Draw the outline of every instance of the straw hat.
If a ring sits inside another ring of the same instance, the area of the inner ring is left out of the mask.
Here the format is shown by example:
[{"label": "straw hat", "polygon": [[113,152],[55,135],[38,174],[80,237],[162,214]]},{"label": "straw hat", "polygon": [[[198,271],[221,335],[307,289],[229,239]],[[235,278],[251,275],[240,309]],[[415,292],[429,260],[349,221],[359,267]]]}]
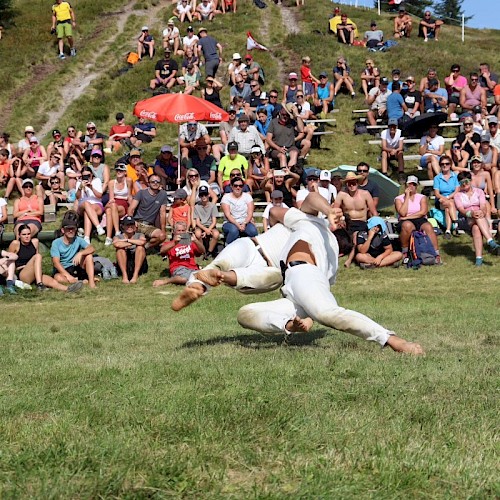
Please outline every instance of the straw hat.
[{"label": "straw hat", "polygon": [[347,173],[345,178],[341,181],[344,183],[354,180],[358,181],[358,182],[362,180],[364,176],[360,175],[356,175],[356,173],[351,171]]}]

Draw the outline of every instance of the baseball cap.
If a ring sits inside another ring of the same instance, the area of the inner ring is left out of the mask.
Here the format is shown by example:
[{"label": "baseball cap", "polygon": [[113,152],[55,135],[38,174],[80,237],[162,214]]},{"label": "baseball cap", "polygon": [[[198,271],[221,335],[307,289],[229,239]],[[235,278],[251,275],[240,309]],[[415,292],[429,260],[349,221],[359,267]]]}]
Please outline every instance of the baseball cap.
[{"label": "baseball cap", "polygon": [[291,79],[298,79],[297,73],[295,72],[291,72],[290,74],[289,72],[288,78]]},{"label": "baseball cap", "polygon": [[143,26],[141,29],[141,31],[147,31],[149,30],[148,26]]},{"label": "baseball cap", "polygon": [[399,6],[399,12],[405,12],[405,7],[401,6],[400,8]]},{"label": "baseball cap", "polygon": [[91,151],[91,156],[98,156],[102,157],[103,155],[102,151],[100,149],[96,149],[96,150]]},{"label": "baseball cap", "polygon": [[198,195],[201,196],[208,196],[209,194],[209,190],[207,186],[201,186],[198,191]]},{"label": "baseball cap", "polygon": [[494,123],[497,124],[498,122],[498,120],[496,116],[489,116],[488,119],[488,124]]},{"label": "baseball cap", "polygon": [[279,190],[273,190],[271,194],[271,199],[283,198],[283,192]]},{"label": "baseball cap", "polygon": [[474,155],[473,157],[472,155],[471,162],[478,161],[476,162],[481,162],[482,164],[483,160],[482,157],[478,155]]},{"label": "baseball cap", "polygon": [[34,128],[31,126],[26,126],[24,130],[25,134],[26,132],[30,132],[34,133]]},{"label": "baseball cap", "polygon": [[380,80],[380,84],[383,84],[388,85],[389,81],[388,81],[387,77],[382,77]]},{"label": "baseball cap", "polygon": [[331,179],[331,175],[330,171],[326,170],[322,170],[320,174],[320,180],[325,180],[330,181]]},{"label": "baseball cap", "polygon": [[37,137],[33,136],[32,136],[29,141],[31,143],[38,143],[38,141]]},{"label": "baseball cap", "polygon": [[236,109],[233,105],[229,105],[227,108],[227,112],[236,111]]},{"label": "baseball cap", "polygon": [[167,23],[169,25],[174,25],[175,23],[174,24],[174,19],[172,18],[170,18]]},{"label": "baseball cap", "polygon": [[412,175],[411,175],[407,177],[406,184],[412,183],[419,184],[419,180],[416,176]]},{"label": "baseball cap", "polygon": [[183,189],[177,189],[174,194],[174,199],[185,199],[187,198],[187,194],[185,190]]},{"label": "baseball cap", "polygon": [[135,156],[139,156],[140,158],[141,154],[141,151],[137,149],[132,149],[129,156],[131,157]]},{"label": "baseball cap", "polygon": [[253,145],[251,149],[251,153],[260,153],[262,152],[261,148],[257,145]]},{"label": "baseball cap", "polygon": [[30,185],[34,186],[34,183],[32,179],[31,178],[27,178],[22,181],[22,186],[25,186],[27,184],[32,184]]},{"label": "baseball cap", "polygon": [[136,221],[134,217],[128,215],[124,217],[120,220],[122,226],[131,225],[136,223]]},{"label": "baseball cap", "polygon": [[254,57],[250,54],[246,54],[245,56],[245,60],[249,60],[248,59],[252,60],[253,58]]},{"label": "baseball cap", "polygon": [[96,124],[95,123],[90,121],[89,123],[88,121],[86,125],[87,129],[90,128],[96,128]]},{"label": "baseball cap", "polygon": [[319,178],[321,173],[320,169],[312,168],[310,168],[306,170],[306,176],[309,177],[315,177]]},{"label": "baseball cap", "polygon": [[161,154],[162,153],[172,152],[172,147],[168,145],[163,145],[160,150]]},{"label": "baseball cap", "polygon": [[319,75],[320,78],[324,77],[328,77],[327,73],[325,72],[321,72]]},{"label": "baseball cap", "polygon": [[239,148],[238,143],[235,141],[233,141],[229,143],[227,147],[228,150],[234,150],[234,149],[238,150]]},{"label": "baseball cap", "polygon": [[397,69],[393,69],[392,71],[392,75],[397,75],[395,74],[400,75],[401,73],[401,71],[400,70],[396,68]]},{"label": "baseball cap", "polygon": [[431,79],[429,79],[428,84],[430,86],[438,85],[439,83],[437,79],[433,78]]},{"label": "baseball cap", "polygon": [[56,129],[55,128],[52,132],[52,136],[55,137],[57,135],[61,135],[61,134],[60,130]]},{"label": "baseball cap", "polygon": [[487,132],[486,132],[481,135],[481,142],[488,142],[488,144],[491,140],[491,135]]},{"label": "baseball cap", "polygon": [[233,53],[232,59],[235,60],[237,60],[242,59],[241,55],[238,53]]},{"label": "baseball cap", "polygon": [[398,120],[394,118],[392,118],[388,120],[388,126],[394,125],[397,126],[398,124]]},{"label": "baseball cap", "polygon": [[250,121],[249,117],[245,114],[241,114],[238,118],[238,122],[242,122],[245,121],[249,122]]},{"label": "baseball cap", "polygon": [[194,28],[192,26],[188,26],[187,31],[188,32],[194,32]]},{"label": "baseball cap", "polygon": [[260,99],[261,100],[268,99],[268,96],[266,92],[261,92],[260,97],[259,95]]}]

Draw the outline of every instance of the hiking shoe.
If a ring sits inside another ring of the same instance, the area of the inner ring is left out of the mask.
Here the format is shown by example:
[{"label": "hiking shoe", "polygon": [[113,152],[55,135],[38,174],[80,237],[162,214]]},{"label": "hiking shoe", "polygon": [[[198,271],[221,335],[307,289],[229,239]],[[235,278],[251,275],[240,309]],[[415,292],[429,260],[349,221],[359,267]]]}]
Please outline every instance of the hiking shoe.
[{"label": "hiking shoe", "polygon": [[110,272],[111,279],[118,279],[119,277],[115,266],[114,266],[109,270]]},{"label": "hiking shoe", "polygon": [[48,286],[47,288],[41,281],[39,284],[38,282],[36,286],[38,291],[46,291],[48,290]]},{"label": "hiking shoe", "polygon": [[15,280],[15,282],[14,283],[17,288],[22,289],[28,290],[32,290],[32,286],[20,280]]},{"label": "hiking shoe", "polygon": [[76,50],[75,48],[71,48],[70,54],[72,57],[76,56]]},{"label": "hiking shoe", "polygon": [[478,267],[482,266],[483,262],[483,261],[482,257],[476,257],[475,264],[476,267]]},{"label": "hiking shoe", "polygon": [[112,238],[108,237],[107,237],[104,244],[105,246],[109,246],[113,244],[113,242]]},{"label": "hiking shoe", "polygon": [[493,239],[488,242],[488,245],[490,253],[497,255],[499,255],[500,253],[500,245],[497,243],[496,243]]},{"label": "hiking shoe", "polygon": [[13,295],[17,295],[17,293],[14,286],[10,285],[11,286],[6,286],[5,288],[9,294]]},{"label": "hiking shoe", "polygon": [[60,60],[64,60],[65,59],[65,55],[62,53],[61,52],[58,56],[58,57]]},{"label": "hiking shoe", "polygon": [[70,284],[67,289],[67,293],[74,293],[78,292],[82,289],[84,285],[83,281],[77,281],[77,282]]},{"label": "hiking shoe", "polygon": [[443,237],[445,238],[443,239],[450,240],[452,236],[450,231],[446,231]]},{"label": "hiking shoe", "polygon": [[103,280],[111,280],[111,273],[109,269],[107,268],[103,268],[102,272],[102,276]]},{"label": "hiking shoe", "polygon": [[97,233],[99,236],[103,236],[104,235],[106,231],[104,229],[101,225],[99,225],[96,227]]}]

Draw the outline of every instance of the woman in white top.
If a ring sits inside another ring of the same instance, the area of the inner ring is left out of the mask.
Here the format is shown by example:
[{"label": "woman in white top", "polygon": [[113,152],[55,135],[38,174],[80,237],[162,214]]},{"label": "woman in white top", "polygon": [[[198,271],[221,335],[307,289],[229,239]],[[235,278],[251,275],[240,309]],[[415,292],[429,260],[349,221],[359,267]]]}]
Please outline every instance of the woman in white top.
[{"label": "woman in white top", "polygon": [[99,223],[99,217],[103,214],[102,193],[102,181],[98,178],[94,177],[92,170],[88,167],[84,167],[82,170],[81,180],[77,182],[76,188],[77,208],[79,215],[84,217],[84,238],[87,243],[90,243],[90,237],[93,225],[95,226],[99,236],[105,235],[105,231]]},{"label": "woman in white top", "polygon": [[232,192],[224,195],[221,201],[221,208],[223,211],[225,221],[222,228],[226,238],[226,246],[237,239],[242,236],[255,237],[258,233],[256,227],[252,222],[254,210],[254,204],[252,196],[248,193],[243,193],[244,180],[240,177],[233,177],[230,182]]},{"label": "woman in white top", "polygon": [[105,242],[105,246],[109,246],[113,244],[112,234],[114,229],[116,235],[120,235],[120,229],[119,227],[120,219],[127,215],[128,208],[132,200],[132,180],[126,176],[127,169],[127,165],[123,163],[118,163],[115,165],[116,179],[109,181],[109,200],[105,207],[106,219],[107,223],[106,228],[107,236]]}]

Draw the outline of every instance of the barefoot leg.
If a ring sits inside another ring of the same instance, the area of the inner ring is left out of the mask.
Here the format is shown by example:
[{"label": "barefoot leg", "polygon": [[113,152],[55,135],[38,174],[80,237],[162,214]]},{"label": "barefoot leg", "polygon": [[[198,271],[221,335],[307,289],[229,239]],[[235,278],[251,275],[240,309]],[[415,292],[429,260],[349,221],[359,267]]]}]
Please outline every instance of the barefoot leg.
[{"label": "barefoot leg", "polygon": [[416,355],[426,355],[423,349],[418,343],[409,342],[395,335],[391,335],[387,343],[388,346],[395,351],[405,353]]},{"label": "barefoot leg", "polygon": [[190,285],[185,287],[181,293],[172,303],[171,308],[175,311],[179,311],[184,308],[191,304],[200,298],[203,294],[205,290],[203,286],[199,283],[193,283]]}]

